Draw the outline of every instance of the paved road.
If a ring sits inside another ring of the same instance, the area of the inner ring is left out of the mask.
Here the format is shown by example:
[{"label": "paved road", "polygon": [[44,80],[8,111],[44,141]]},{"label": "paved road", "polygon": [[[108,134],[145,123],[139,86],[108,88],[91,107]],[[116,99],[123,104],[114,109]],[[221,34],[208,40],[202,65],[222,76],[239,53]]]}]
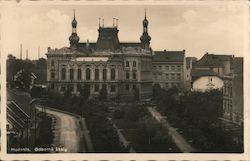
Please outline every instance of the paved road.
[{"label": "paved road", "polygon": [[148,109],[151,114],[158,122],[162,124],[162,127],[167,128],[165,129],[169,131],[170,136],[172,136],[173,140],[178,147],[181,151],[187,153],[191,152],[195,152],[195,150],[176,130],[176,128],[174,128],[170,125],[166,119],[164,119],[162,115],[155,109],[151,107],[148,107]]},{"label": "paved road", "polygon": [[[80,145],[83,143],[81,137],[82,139],[83,134],[81,130],[81,126],[79,122],[79,119],[75,117],[68,114],[62,113],[51,109],[47,109],[46,107],[46,113],[49,115],[51,115],[53,119],[52,126],[53,129],[55,134],[54,141],[54,146],[57,147],[63,147],[67,150],[65,151],[59,151],[62,152],[74,153],[79,152],[86,152],[86,149],[82,149],[85,147]],[[41,111],[41,108],[37,107],[37,109]]]}]

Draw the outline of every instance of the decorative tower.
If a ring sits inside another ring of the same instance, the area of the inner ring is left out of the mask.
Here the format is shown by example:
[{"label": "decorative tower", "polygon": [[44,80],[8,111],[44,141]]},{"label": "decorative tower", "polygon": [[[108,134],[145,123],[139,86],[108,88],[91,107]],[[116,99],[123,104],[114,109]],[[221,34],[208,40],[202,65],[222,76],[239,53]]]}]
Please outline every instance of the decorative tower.
[{"label": "decorative tower", "polygon": [[146,15],[146,8],[145,11],[145,17],[143,21],[143,33],[141,37],[140,38],[142,45],[144,49],[149,49],[150,42],[151,38],[148,33],[148,21]]},{"label": "decorative tower", "polygon": [[77,22],[75,18],[75,9],[74,11],[74,19],[72,21],[72,33],[70,37],[69,38],[70,44],[70,48],[73,49],[77,49],[79,40],[80,40],[79,36],[77,34],[77,29],[76,31],[77,26]]}]

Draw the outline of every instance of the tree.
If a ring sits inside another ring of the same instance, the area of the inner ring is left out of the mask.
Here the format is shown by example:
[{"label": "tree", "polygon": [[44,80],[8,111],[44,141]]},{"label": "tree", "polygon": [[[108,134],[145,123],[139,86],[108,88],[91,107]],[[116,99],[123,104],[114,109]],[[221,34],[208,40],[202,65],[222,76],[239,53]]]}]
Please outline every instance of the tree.
[{"label": "tree", "polygon": [[157,83],[153,85],[153,98],[156,98],[159,94],[160,89],[161,90],[160,84]]},{"label": "tree", "polygon": [[14,82],[15,86],[22,90],[29,91],[27,90],[31,90],[30,89],[33,84],[35,78],[31,72],[23,70],[20,70],[14,77]]},{"label": "tree", "polygon": [[160,126],[156,121],[156,120],[151,117],[147,116],[146,116],[139,121],[138,136],[138,140],[145,141],[148,143],[146,144],[151,144],[153,138],[156,134],[159,129],[160,131]]}]

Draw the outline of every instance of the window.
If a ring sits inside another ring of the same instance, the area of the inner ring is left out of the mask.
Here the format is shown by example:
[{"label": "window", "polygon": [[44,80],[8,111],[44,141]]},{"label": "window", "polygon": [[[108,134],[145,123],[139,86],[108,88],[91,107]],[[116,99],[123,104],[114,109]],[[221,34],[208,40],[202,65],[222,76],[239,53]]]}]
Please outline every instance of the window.
[{"label": "window", "polygon": [[167,83],[165,84],[166,88],[169,88],[169,83]]},{"label": "window", "polygon": [[70,69],[70,80],[74,80],[74,69]]},{"label": "window", "polygon": [[162,70],[162,67],[160,66],[158,66],[159,70]]},{"label": "window", "polygon": [[175,74],[171,74],[171,79],[175,79]]},{"label": "window", "polygon": [[103,69],[103,80],[107,80],[107,69]]},{"label": "window", "polygon": [[126,67],[129,67],[129,61],[126,61]]},{"label": "window", "polygon": [[116,72],[114,68],[112,68],[111,71],[111,80],[115,80],[115,72]]},{"label": "window", "polygon": [[181,70],[181,66],[177,66],[177,70],[180,71]]},{"label": "window", "polygon": [[133,86],[133,90],[137,90],[135,89],[137,88],[135,84]]},{"label": "window", "polygon": [[55,66],[54,60],[51,61],[51,66]]},{"label": "window", "polygon": [[77,84],[77,90],[79,93],[82,89],[81,84]]},{"label": "window", "polygon": [[164,69],[169,70],[169,66],[168,65],[164,67],[166,68]]},{"label": "window", "polygon": [[54,71],[51,71],[51,79],[54,79],[55,78],[55,74]]},{"label": "window", "polygon": [[51,89],[54,90],[55,86],[54,88],[54,84],[51,84]]},{"label": "window", "polygon": [[126,79],[129,79],[130,75],[129,72],[126,72]]},{"label": "window", "polygon": [[73,90],[73,85],[68,85],[68,89],[71,93]]},{"label": "window", "polygon": [[153,69],[156,70],[157,69],[156,66],[153,66]]},{"label": "window", "polygon": [[64,92],[66,88],[64,87],[66,86],[61,86],[61,91]]},{"label": "window", "polygon": [[133,61],[133,67],[136,67],[136,61]]},{"label": "window", "polygon": [[111,85],[111,90],[109,91],[114,92],[116,91],[116,86],[115,85]]},{"label": "window", "polygon": [[86,80],[90,80],[91,76],[91,73],[89,68],[87,68],[86,71]]},{"label": "window", "polygon": [[125,84],[127,85],[125,87],[128,92],[130,88],[129,85],[130,84]]},{"label": "window", "polygon": [[177,79],[181,79],[181,74],[177,74]]},{"label": "window", "polygon": [[99,80],[99,69],[95,69],[95,80]]},{"label": "window", "polygon": [[97,92],[99,91],[99,85],[95,85],[94,87],[94,91]]},{"label": "window", "polygon": [[63,68],[61,70],[61,79],[64,80],[66,79],[66,70],[67,69]]},{"label": "window", "polygon": [[133,72],[133,79],[136,79],[136,72]]},{"label": "window", "polygon": [[81,69],[78,69],[77,72],[77,76],[78,80],[81,80],[82,76],[82,72]]},{"label": "window", "polygon": [[175,66],[172,65],[171,68],[171,70],[175,70]]},{"label": "window", "polygon": [[166,79],[169,79],[169,74],[166,74]]}]

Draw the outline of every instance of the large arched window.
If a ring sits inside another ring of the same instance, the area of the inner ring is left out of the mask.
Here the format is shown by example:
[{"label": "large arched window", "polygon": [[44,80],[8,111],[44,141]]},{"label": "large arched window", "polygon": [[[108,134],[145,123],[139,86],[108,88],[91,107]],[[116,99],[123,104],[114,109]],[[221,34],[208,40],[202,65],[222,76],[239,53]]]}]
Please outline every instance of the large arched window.
[{"label": "large arched window", "polygon": [[61,70],[61,79],[64,80],[66,79],[66,70],[67,69],[63,68]]},{"label": "large arched window", "polygon": [[113,67],[111,70],[111,80],[115,80],[115,69]]},{"label": "large arched window", "polygon": [[107,80],[107,69],[103,69],[103,80]]},{"label": "large arched window", "polygon": [[87,68],[86,71],[86,80],[90,80],[91,76],[91,72],[89,68]]},{"label": "large arched window", "polygon": [[82,79],[82,73],[81,69],[78,69],[77,72],[77,79],[80,80]]},{"label": "large arched window", "polygon": [[99,69],[95,69],[95,80],[99,80]]},{"label": "large arched window", "polygon": [[70,80],[74,80],[74,69],[70,69]]}]

